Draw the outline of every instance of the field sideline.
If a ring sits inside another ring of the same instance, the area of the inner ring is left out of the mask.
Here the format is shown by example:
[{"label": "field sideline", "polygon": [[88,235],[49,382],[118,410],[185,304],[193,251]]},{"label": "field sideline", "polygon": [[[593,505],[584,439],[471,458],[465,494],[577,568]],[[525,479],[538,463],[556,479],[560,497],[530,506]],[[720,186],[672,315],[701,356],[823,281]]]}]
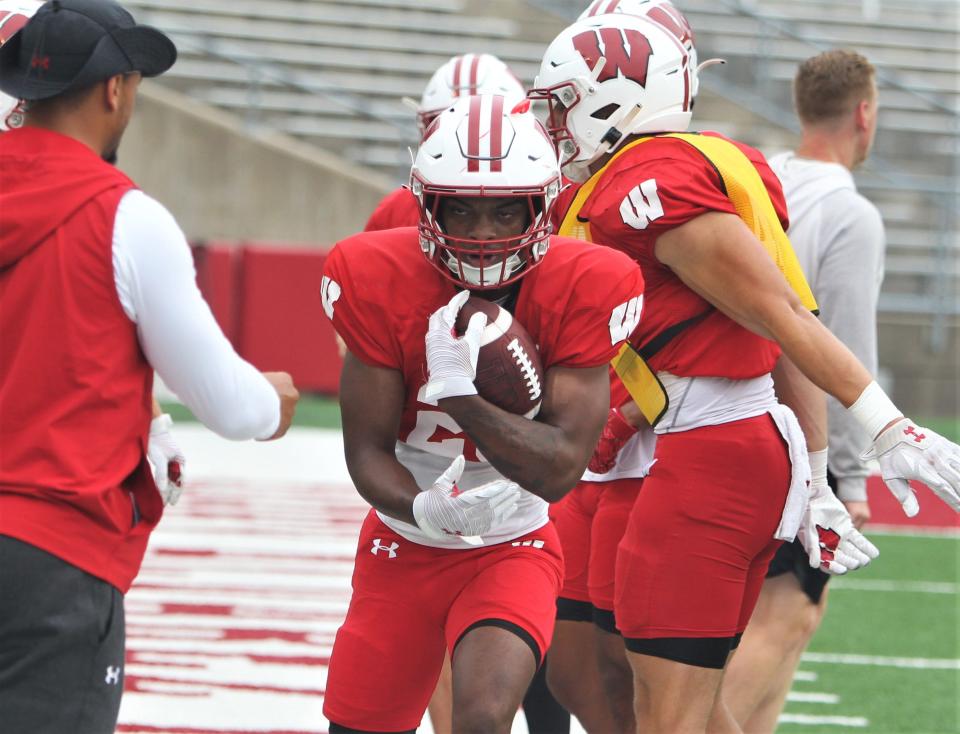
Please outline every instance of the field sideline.
[{"label": "field sideline", "polygon": [[[153,539],[144,570],[128,598],[129,644],[126,689],[119,731],[177,734],[221,734],[245,731],[303,734],[327,731],[320,712],[327,659],[333,635],[345,611],[356,535],[365,507],[348,482],[338,432],[297,427],[283,442],[251,445],[222,441],[201,427],[182,422],[175,430],[187,455],[190,486],[180,504],[167,514]],[[891,514],[892,522],[870,534],[881,550],[881,558],[867,569],[831,583],[830,612],[803,662],[778,732],[960,732],[960,543],[954,517],[936,527],[910,527]],[[308,399],[297,422],[339,423],[335,403]],[[920,500],[925,508],[937,501],[925,491]],[[526,732],[520,716],[513,731]]]}]

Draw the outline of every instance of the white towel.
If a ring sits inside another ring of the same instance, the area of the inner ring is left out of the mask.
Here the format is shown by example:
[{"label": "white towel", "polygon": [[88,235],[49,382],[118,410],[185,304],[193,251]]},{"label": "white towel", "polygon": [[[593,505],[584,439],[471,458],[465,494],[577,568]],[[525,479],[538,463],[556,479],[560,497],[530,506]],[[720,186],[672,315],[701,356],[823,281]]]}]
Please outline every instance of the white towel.
[{"label": "white towel", "polygon": [[774,537],[789,542],[795,539],[808,504],[811,473],[808,457],[805,438],[796,416],[787,406],[778,403],[768,409],[787,445],[791,466],[791,480],[780,522]]}]

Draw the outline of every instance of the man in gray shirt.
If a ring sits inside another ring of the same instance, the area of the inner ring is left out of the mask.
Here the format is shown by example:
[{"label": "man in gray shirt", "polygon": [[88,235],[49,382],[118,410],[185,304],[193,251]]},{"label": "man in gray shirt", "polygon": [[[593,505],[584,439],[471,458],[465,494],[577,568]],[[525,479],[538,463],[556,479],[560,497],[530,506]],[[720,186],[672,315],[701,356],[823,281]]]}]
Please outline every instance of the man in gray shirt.
[{"label": "man in gray shirt", "polygon": [[[876,375],[877,367],[876,308],[883,275],[885,235],[878,208],[857,192],[851,171],[867,158],[875,135],[878,105],[873,66],[861,54],[835,49],[810,58],[800,66],[794,82],[795,105],[803,129],[797,150],[772,157],[769,163],[782,181],[790,218],[788,234],[818,302],[822,322]],[[826,573],[809,567],[807,556],[798,541],[782,546],[771,565],[755,611],[724,680],[724,697],[738,722],[746,733],[774,731],[800,657],[819,625],[826,608]],[[867,468],[859,456],[870,444],[869,438],[838,401],[828,397],[829,433],[829,482],[848,510],[858,530],[870,519],[866,488]]]}]

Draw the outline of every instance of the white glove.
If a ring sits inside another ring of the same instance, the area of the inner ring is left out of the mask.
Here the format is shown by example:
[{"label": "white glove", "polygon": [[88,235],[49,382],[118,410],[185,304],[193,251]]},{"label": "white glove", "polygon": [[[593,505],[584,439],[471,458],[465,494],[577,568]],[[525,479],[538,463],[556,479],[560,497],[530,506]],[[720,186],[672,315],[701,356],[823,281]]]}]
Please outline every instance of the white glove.
[{"label": "white glove", "polygon": [[423,390],[423,402],[436,406],[439,400],[444,398],[478,394],[474,383],[482,333],[486,325],[486,316],[479,312],[471,317],[463,337],[456,337],[454,327],[459,311],[470,295],[467,290],[459,292],[445,305],[431,315],[425,339],[428,381]]},{"label": "white glove", "polygon": [[505,479],[492,481],[473,489],[459,492],[456,484],[464,470],[465,461],[461,454],[436,481],[429,490],[419,493],[413,500],[413,512],[417,525],[430,537],[439,539],[448,535],[463,536],[479,536],[488,532],[491,528],[510,517],[517,509],[520,493],[518,485]]},{"label": "white glove", "polygon": [[929,429],[920,427],[903,417],[877,436],[870,448],[860,457],[864,460],[876,459],[880,466],[882,476],[888,488],[901,504],[906,515],[911,518],[918,513],[919,505],[915,495],[909,484],[909,480],[916,480],[924,483],[942,500],[955,511],[960,511],[960,447]]},{"label": "white glove", "polygon": [[155,483],[165,505],[176,505],[183,488],[183,470],[186,459],[170,431],[172,420],[168,414],[163,414],[151,420],[148,444],[147,457],[152,469]]},{"label": "white glove", "polygon": [[843,504],[833,493],[826,481],[827,451],[810,452],[811,473],[810,500],[802,520],[798,538],[808,555],[810,566],[834,575],[840,575],[868,564],[879,555],[879,550],[855,528],[849,514]]}]

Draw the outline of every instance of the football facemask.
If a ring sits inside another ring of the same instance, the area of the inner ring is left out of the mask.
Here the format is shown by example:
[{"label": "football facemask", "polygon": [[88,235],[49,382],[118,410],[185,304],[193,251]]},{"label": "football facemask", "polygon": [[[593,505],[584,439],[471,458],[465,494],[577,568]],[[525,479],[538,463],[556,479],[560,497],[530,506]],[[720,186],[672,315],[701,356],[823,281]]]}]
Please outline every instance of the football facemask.
[{"label": "football facemask", "polygon": [[[554,149],[544,129],[523,103],[512,111],[500,95],[479,95],[460,99],[433,122],[419,149],[412,169],[410,187],[420,205],[420,243],[423,253],[442,275],[460,285],[479,290],[500,288],[516,281],[541,262],[548,248],[550,232],[550,213],[560,189],[560,176]],[[444,200],[458,199],[468,204],[477,199],[522,199],[526,216],[522,231],[507,236],[476,238],[451,234],[443,224]]]},{"label": "football facemask", "polygon": [[[24,26],[42,4],[41,0],[0,0],[0,47],[8,41]],[[0,93],[0,133],[22,125],[24,109],[22,102],[8,95]]]}]

